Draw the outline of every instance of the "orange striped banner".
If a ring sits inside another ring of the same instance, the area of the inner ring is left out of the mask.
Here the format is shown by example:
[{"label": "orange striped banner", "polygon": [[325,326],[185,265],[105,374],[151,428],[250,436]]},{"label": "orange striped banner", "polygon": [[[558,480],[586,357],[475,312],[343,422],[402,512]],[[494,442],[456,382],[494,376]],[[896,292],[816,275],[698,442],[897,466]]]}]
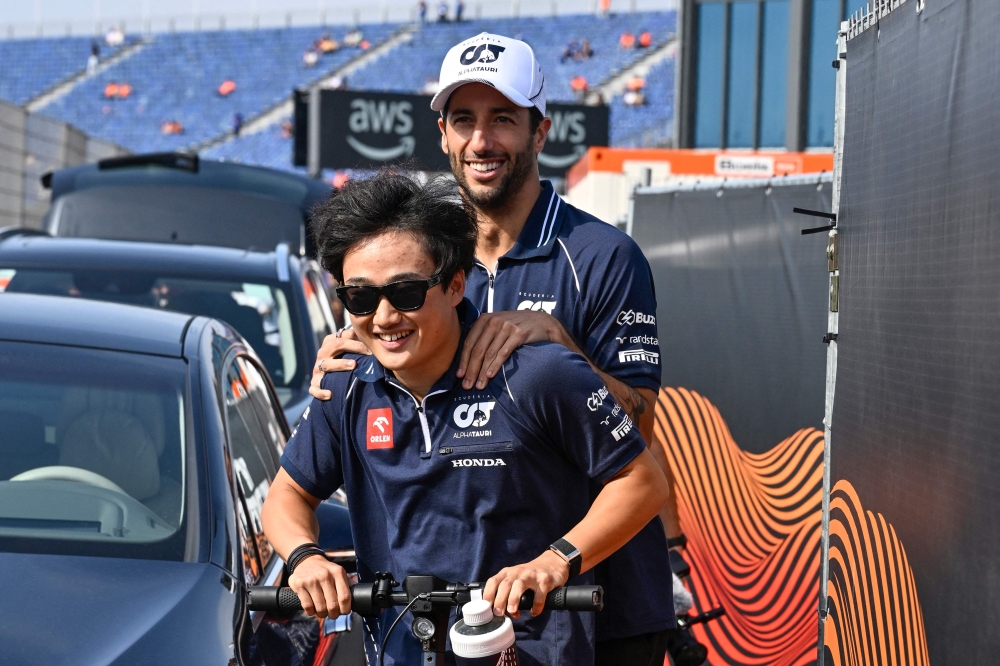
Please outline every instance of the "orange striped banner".
[{"label": "orange striped banner", "polygon": [[823,433],[813,428],[802,429],[764,454],[749,454],[738,448],[716,407],[694,391],[664,387],[659,393],[654,436],[663,443],[674,475],[681,524],[689,540],[686,555],[692,567],[690,586],[697,614],[721,605],[727,612],[721,619],[693,627],[697,639],[709,648],[709,663],[714,665],[763,666],[804,666],[817,660],[822,485]]},{"label": "orange striped banner", "polygon": [[828,599],[829,613],[824,626],[824,641],[831,658],[828,663],[834,666],[929,666],[929,661],[922,613],[912,572],[903,546],[892,527],[883,516],[864,509],[853,486],[845,480],[837,481],[831,493]]}]

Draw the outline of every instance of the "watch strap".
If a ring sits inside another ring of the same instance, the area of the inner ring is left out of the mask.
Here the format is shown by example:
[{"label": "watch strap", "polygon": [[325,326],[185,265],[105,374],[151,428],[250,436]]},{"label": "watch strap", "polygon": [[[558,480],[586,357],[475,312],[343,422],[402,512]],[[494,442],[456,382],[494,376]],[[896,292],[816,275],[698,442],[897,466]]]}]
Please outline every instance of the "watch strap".
[{"label": "watch strap", "polygon": [[582,559],[582,555],[579,550],[564,538],[560,538],[550,546],[550,550],[552,550],[562,557],[569,564],[569,578],[570,580],[579,575],[581,569]]}]

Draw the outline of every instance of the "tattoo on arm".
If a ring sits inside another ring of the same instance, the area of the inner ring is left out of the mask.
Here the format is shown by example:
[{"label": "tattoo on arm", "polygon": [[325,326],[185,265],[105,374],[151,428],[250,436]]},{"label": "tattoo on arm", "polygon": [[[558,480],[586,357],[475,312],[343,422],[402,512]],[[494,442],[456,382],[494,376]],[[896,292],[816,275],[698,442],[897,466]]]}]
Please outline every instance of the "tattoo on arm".
[{"label": "tattoo on arm", "polygon": [[646,411],[646,403],[642,396],[634,388],[623,383],[626,390],[626,394],[627,398],[622,406],[627,412],[634,423],[638,425],[640,420],[640,416]]}]

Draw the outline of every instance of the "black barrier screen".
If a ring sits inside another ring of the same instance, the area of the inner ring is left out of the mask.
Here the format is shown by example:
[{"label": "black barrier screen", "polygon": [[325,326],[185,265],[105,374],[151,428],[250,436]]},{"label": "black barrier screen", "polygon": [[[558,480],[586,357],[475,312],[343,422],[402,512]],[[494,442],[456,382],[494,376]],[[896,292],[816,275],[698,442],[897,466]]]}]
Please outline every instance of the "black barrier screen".
[{"label": "black barrier screen", "polygon": [[658,306],[657,317],[663,363],[663,385],[695,390],[716,404],[741,449],[762,454],[803,427],[823,428],[826,347],[821,343],[827,326],[827,293],[826,234],[801,236],[800,229],[817,225],[816,219],[792,213],[793,207],[830,211],[831,178],[830,174],[783,179],[784,185],[763,180],[709,187],[641,189],[634,200],[632,234],[649,260],[654,276]]},{"label": "black barrier screen", "polygon": [[[888,551],[885,564],[857,580],[849,570],[857,552],[878,540],[877,525],[856,535],[831,534],[831,577],[838,634],[859,634],[866,654],[883,655],[884,663],[926,664],[914,650],[924,629],[930,664],[992,664],[1000,651],[1000,357],[997,333],[1000,329],[1000,69],[1000,4],[994,0],[925,1],[902,4],[847,44],[846,117],[839,230],[841,255],[839,353],[831,441],[831,470],[833,483],[848,482],[866,509],[883,515],[906,551],[924,621],[914,640],[902,641],[911,630],[897,625],[906,612],[899,596],[875,598],[881,588],[896,590],[900,551]],[[848,509],[848,490],[838,497],[836,484],[830,523],[863,524],[865,516]],[[845,600],[859,584],[865,593],[852,614]]]},{"label": "black barrier screen", "polygon": [[[357,168],[369,169],[406,161],[413,161],[422,169],[430,171],[449,171],[448,159],[441,149],[441,137],[438,125],[439,113],[431,110],[429,96],[359,91],[324,90],[320,94],[320,121],[319,167],[336,169]],[[589,146],[605,146],[608,142],[608,108],[604,106],[549,104],[546,111],[552,123],[545,148],[538,158],[541,176],[562,176],[584,154]],[[295,165],[306,166],[308,161],[308,94],[297,93],[295,99]]]}]

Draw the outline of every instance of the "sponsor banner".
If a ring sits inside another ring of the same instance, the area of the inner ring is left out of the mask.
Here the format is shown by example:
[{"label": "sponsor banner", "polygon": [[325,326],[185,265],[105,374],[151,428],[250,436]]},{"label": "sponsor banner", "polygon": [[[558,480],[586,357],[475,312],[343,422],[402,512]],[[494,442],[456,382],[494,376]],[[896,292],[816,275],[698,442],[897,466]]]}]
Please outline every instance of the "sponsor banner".
[{"label": "sponsor banner", "polygon": [[[345,169],[353,168],[374,169],[389,164],[413,162],[421,169],[429,171],[450,171],[447,155],[441,149],[441,137],[438,125],[439,114],[430,109],[430,96],[346,90],[322,90],[320,94],[320,139],[318,143],[320,168]],[[570,167],[584,155],[590,146],[605,146],[608,141],[608,107],[549,103],[547,113],[552,123],[545,148],[538,156],[540,175],[562,177]],[[298,91],[295,96],[295,138],[294,165],[308,165],[309,95]]]}]

